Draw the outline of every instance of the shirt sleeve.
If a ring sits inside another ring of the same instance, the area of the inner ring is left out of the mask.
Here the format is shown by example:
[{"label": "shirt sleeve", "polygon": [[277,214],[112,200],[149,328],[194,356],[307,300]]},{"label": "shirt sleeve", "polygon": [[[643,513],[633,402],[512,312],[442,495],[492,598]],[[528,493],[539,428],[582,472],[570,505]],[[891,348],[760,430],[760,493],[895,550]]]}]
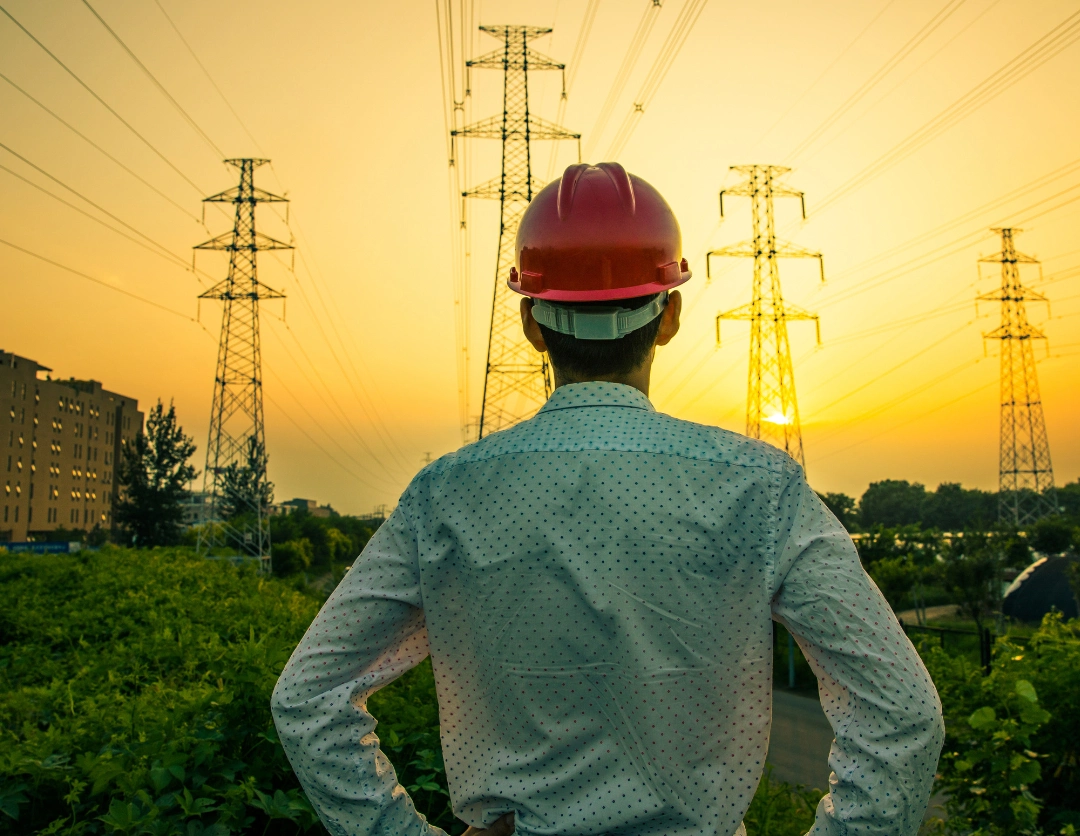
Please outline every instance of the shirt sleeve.
[{"label": "shirt sleeve", "polygon": [[790,630],[818,678],[820,701],[835,734],[829,757],[831,791],[819,802],[812,836],[915,836],[925,814],[944,737],[940,700],[928,672],[885,599],[863,568],[848,533],[807,485],[801,468],[793,463],[782,488],[779,503],[780,537],[777,548],[772,610],[774,619]]},{"label": "shirt sleeve", "polygon": [[272,696],[272,714],[283,748],[303,788],[332,836],[446,836],[418,813],[374,735],[376,721],[365,708],[370,695],[422,661],[430,653],[421,602],[416,538],[401,504],[372,538],[312,623],[279,678]]}]

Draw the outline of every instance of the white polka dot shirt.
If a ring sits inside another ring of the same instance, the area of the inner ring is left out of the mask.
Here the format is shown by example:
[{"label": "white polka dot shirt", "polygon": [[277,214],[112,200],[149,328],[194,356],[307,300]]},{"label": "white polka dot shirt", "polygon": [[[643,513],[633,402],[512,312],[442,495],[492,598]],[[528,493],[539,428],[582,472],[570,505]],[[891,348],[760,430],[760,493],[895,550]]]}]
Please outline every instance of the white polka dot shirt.
[{"label": "white polka dot shirt", "polygon": [[621,384],[591,382],[560,386],[536,417],[437,460],[418,474],[310,627],[277,683],[272,704],[276,726],[291,765],[333,836],[406,836],[443,833],[421,818],[379,747],[375,719],[366,710],[367,697],[430,655],[436,679],[443,750],[454,813],[466,822],[481,827],[512,810],[519,835],[733,836],[760,780],[770,739],[773,619],[791,630],[818,677],[823,708],[834,730],[829,793],[818,807],[813,834],[916,834],[926,808],[943,736],[940,702],[927,672],[884,599],[862,568],[849,536],[809,488],[798,464],[765,443],[657,413],[642,392]]}]

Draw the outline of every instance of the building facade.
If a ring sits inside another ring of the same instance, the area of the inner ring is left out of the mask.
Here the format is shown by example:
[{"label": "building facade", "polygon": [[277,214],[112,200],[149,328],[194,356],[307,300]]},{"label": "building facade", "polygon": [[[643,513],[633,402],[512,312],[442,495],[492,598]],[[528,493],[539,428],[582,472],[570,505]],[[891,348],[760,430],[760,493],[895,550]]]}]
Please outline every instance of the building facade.
[{"label": "building facade", "polygon": [[47,374],[52,370],[34,361],[0,350],[0,481],[4,486],[0,499],[0,541],[24,541],[60,528],[90,531],[97,527],[111,529],[119,486],[114,474],[124,445],[142,431],[144,417],[135,399],[105,390],[97,380],[52,380]]}]

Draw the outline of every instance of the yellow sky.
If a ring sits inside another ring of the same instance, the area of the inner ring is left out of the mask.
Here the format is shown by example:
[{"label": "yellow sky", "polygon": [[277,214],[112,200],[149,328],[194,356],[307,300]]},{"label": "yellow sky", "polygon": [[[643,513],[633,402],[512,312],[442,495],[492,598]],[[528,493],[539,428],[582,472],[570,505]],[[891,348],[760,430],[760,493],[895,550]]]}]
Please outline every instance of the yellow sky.
[{"label": "yellow sky", "polygon": [[[1023,226],[1017,246],[1044,261],[1043,290],[1053,303],[1029,311],[1050,339],[1038,367],[1057,482],[1080,477],[1080,269],[1080,95],[1080,4],[1047,0],[908,0],[820,3],[709,1],[618,160],[662,190],[680,219],[695,279],[687,286],[683,333],[659,354],[652,395],[658,409],[740,431],[746,414],[747,326],[725,322],[722,347],[715,347],[714,315],[749,300],[750,262],[720,263],[706,284],[703,253],[750,236],[747,201],[731,199],[719,224],[716,191],[738,181],[728,166],[747,163],[789,164],[788,184],[806,192],[809,220],[800,223],[796,201],[778,203],[778,228],[796,244],[823,252],[829,281],[821,287],[813,263],[793,261],[781,265],[786,300],[820,314],[823,345],[815,349],[812,323],[790,326],[808,471],[815,488],[860,494],[869,481],[890,478],[997,486],[997,346],[985,357],[980,333],[996,326],[997,309],[973,298],[994,288],[999,275],[976,259],[998,249],[990,226]],[[289,294],[284,324],[280,302],[265,305],[263,338],[270,474],[280,499],[309,496],[351,513],[394,502],[427,452],[439,456],[461,443],[452,272],[453,233],[434,3],[160,2],[251,132],[253,143],[153,1],[90,0],[94,7],[226,156],[269,156],[257,184],[289,195],[299,247],[294,278],[287,258],[262,257],[261,277]],[[235,185],[234,175],[78,0],[4,0],[3,5],[191,181],[192,186],[87,93],[6,17],[0,16],[0,71],[180,206],[165,201],[0,79],[1,143],[118,218],[112,220],[3,148],[0,164],[136,238],[127,224],[177,255],[163,259],[0,170],[0,238],[182,314],[165,312],[0,244],[1,347],[51,366],[55,375],[97,379],[145,405],[174,397],[183,424],[204,455],[220,309],[207,302],[196,325],[198,280],[186,269],[192,246],[229,228],[230,221],[210,206],[202,226],[200,197]],[[647,1],[603,0],[566,106],[564,123],[587,140]],[[535,47],[559,61],[570,60],[587,1],[476,2],[478,22],[555,26]],[[471,403],[476,410],[497,235],[497,204],[475,207],[472,218]],[[608,128],[595,143],[594,159],[603,156],[686,0],[665,0]],[[1061,50],[1017,80],[998,70],[1053,30]],[[487,70],[473,75],[471,113],[477,119],[501,108],[501,77]],[[551,120],[558,110],[559,74],[547,72],[531,85],[531,110]],[[474,143],[471,177],[476,183],[498,174],[497,143]],[[264,206],[259,227],[276,238],[289,236],[282,219]],[[224,258],[200,253],[198,266],[216,279],[224,274]],[[557,164],[576,161],[574,144],[564,143]],[[969,111],[949,107],[981,88]],[[880,175],[853,181],[880,160]],[[535,174],[547,175],[547,147]]]}]

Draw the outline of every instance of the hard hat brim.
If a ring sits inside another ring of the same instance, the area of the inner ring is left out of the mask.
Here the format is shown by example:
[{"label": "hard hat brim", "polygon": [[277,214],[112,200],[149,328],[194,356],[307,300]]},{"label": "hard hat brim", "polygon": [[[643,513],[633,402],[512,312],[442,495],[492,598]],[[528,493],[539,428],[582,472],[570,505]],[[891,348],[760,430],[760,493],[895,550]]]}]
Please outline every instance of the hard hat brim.
[{"label": "hard hat brim", "polygon": [[530,277],[525,273],[517,279],[511,278],[507,279],[507,286],[516,293],[532,298],[558,302],[575,302],[612,301],[635,298],[673,290],[688,281],[692,276],[692,270],[679,271],[679,276],[672,281],[658,281],[626,287],[615,287],[599,289],[558,289],[554,288],[526,289],[523,285],[528,285]]}]

